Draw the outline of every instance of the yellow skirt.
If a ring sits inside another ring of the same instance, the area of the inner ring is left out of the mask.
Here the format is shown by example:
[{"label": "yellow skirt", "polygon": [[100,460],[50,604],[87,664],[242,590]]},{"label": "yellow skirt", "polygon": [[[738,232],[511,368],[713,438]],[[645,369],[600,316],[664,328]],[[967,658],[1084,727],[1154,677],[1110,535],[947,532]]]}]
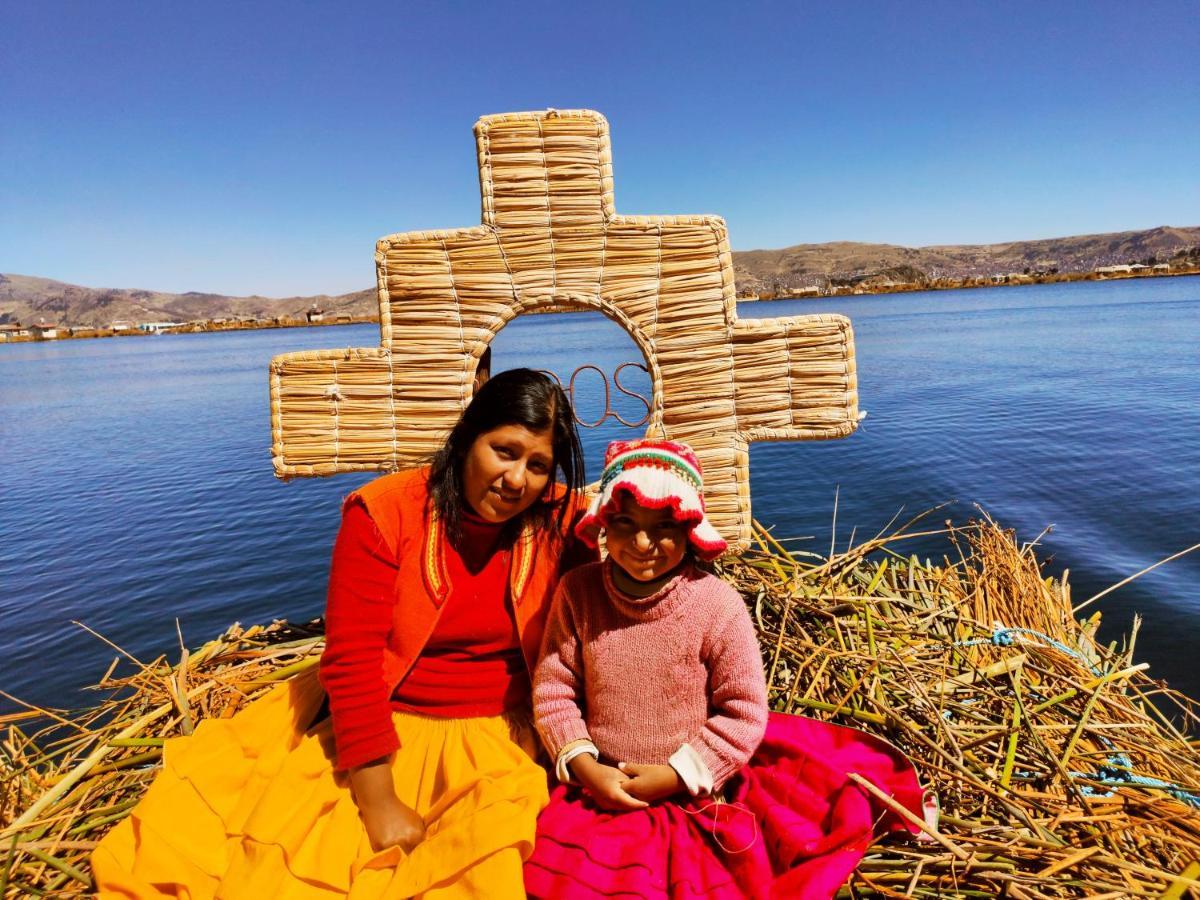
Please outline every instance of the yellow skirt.
[{"label": "yellow skirt", "polygon": [[424,816],[427,838],[407,856],[397,848],[372,852],[344,773],[335,773],[331,726],[328,719],[307,732],[301,731],[317,712],[323,696],[314,670],[277,687],[231,719],[202,721],[193,736],[169,740],[164,749],[164,767],[139,805],[100,842],[91,859],[100,898],[172,897],[187,900],[374,898],[524,897],[522,863],[532,850],[538,814],[548,801],[546,772],[532,760],[536,740],[528,726],[505,717],[441,719],[396,712],[393,719],[402,743],[392,768],[399,799]]}]

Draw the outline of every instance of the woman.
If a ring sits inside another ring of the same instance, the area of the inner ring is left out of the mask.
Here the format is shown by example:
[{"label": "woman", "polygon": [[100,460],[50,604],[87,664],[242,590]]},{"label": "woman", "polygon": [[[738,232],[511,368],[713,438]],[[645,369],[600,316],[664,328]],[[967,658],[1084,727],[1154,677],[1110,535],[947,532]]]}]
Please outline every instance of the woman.
[{"label": "woman", "polygon": [[[531,759],[537,744],[528,723],[529,673],[535,662],[551,595],[561,572],[593,554],[570,539],[584,466],[569,404],[561,389],[541,373],[521,368],[499,374],[482,386],[428,468],[381,477],[346,498],[331,571],[320,685],[312,678],[293,679],[230,719],[204,721],[193,737],[167,742],[164,770],[137,809],[102,841],[92,858],[100,896],[273,897],[524,896],[520,865],[532,848],[536,816],[547,800],[545,772]],[[322,701],[321,685],[328,694],[330,717],[305,732]]]}]

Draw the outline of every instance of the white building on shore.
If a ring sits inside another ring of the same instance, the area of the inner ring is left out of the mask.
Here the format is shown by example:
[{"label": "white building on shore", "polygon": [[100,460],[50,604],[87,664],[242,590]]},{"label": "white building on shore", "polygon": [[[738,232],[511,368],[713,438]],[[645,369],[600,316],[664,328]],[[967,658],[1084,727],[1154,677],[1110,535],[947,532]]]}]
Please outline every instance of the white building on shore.
[{"label": "white building on shore", "polygon": [[54,324],[49,324],[39,321],[39,323],[30,326],[29,331],[36,340],[53,340],[58,338],[58,326]]},{"label": "white building on shore", "polygon": [[178,328],[187,323],[173,322],[147,322],[137,324],[138,330],[145,332],[158,334]]},{"label": "white building on shore", "polygon": [[15,338],[29,337],[30,331],[17,323],[10,324],[0,325],[0,341],[4,341]]}]

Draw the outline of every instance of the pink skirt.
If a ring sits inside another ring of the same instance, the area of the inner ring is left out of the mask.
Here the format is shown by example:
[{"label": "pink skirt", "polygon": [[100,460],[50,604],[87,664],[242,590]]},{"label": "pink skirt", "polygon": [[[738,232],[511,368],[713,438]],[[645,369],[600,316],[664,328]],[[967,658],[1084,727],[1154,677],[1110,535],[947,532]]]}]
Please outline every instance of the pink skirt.
[{"label": "pink skirt", "polygon": [[534,852],[525,865],[525,887],[530,897],[723,898],[831,898],[852,872],[876,835],[887,831],[913,828],[848,779],[847,772],[859,773],[919,817],[922,813],[922,790],[911,763],[890,744],[857,730],[801,717],[771,713],[763,742],[747,766],[726,785],[723,797],[661,802],[643,810],[612,813],[597,808],[580,788],[558,785],[539,819]]}]

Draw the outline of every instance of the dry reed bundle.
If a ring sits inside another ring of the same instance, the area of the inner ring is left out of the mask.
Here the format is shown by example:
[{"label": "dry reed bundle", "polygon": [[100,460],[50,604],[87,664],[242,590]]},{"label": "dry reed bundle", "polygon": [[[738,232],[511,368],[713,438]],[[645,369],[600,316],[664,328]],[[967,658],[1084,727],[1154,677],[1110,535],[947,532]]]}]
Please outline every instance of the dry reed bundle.
[{"label": "dry reed bundle", "polygon": [[[1012,535],[986,520],[946,530],[959,558],[933,565],[899,553],[903,539],[921,534],[914,524],[827,558],[787,551],[767,531],[756,530],[757,550],[723,563],[721,574],[742,590],[758,623],[774,708],[852,724],[888,739],[908,754],[942,802],[941,824],[928,843],[887,841],[872,848],[841,896],[1076,897],[1200,897],[1200,746],[1186,736],[1200,723],[1200,706],[1154,682],[1132,660],[1133,640],[1122,650],[1093,640],[1098,617],[1076,622],[1065,581],[1043,577],[1032,546],[1018,546]],[[164,738],[187,733],[204,717],[232,715],[262,690],[315,665],[323,645],[319,622],[304,627],[278,623],[266,628],[233,629],[172,665],[160,658],[125,678],[101,680],[114,696],[80,713],[32,709],[0,719],[0,897],[78,894],[90,888],[86,857],[100,837],[135,804],[155,774]]]},{"label": "dry reed bundle", "polygon": [[195,651],[182,650],[179,662],[171,665],[163,656],[146,665],[130,656],[138,671],[127,677],[111,678],[120,659],[116,659],[96,688],[111,695],[93,708],[75,712],[27,707],[25,711],[0,717],[0,880],[0,897],[75,896],[91,890],[88,855],[105,832],[132,810],[156,774],[165,738],[189,734],[202,719],[232,715],[265,688],[315,666],[325,643],[320,622],[302,626],[278,622],[244,629],[236,625]]},{"label": "dry reed bundle", "polygon": [[917,520],[892,535],[868,540],[829,560],[788,551],[763,530],[756,531],[758,550],[726,564],[722,574],[752,599],[775,709],[847,723],[887,738],[909,756],[941,802],[941,827],[924,842],[873,847],[840,896],[1077,897],[1200,896],[1200,744],[1188,737],[1200,722],[1200,705],[1148,678],[1132,658],[1137,623],[1125,649],[1096,644],[1099,615],[1077,622],[1066,581],[1044,577],[1032,545],[1018,546],[1013,535],[986,519],[963,527],[945,526],[958,560],[935,565],[898,553],[903,538],[916,536]]}]

